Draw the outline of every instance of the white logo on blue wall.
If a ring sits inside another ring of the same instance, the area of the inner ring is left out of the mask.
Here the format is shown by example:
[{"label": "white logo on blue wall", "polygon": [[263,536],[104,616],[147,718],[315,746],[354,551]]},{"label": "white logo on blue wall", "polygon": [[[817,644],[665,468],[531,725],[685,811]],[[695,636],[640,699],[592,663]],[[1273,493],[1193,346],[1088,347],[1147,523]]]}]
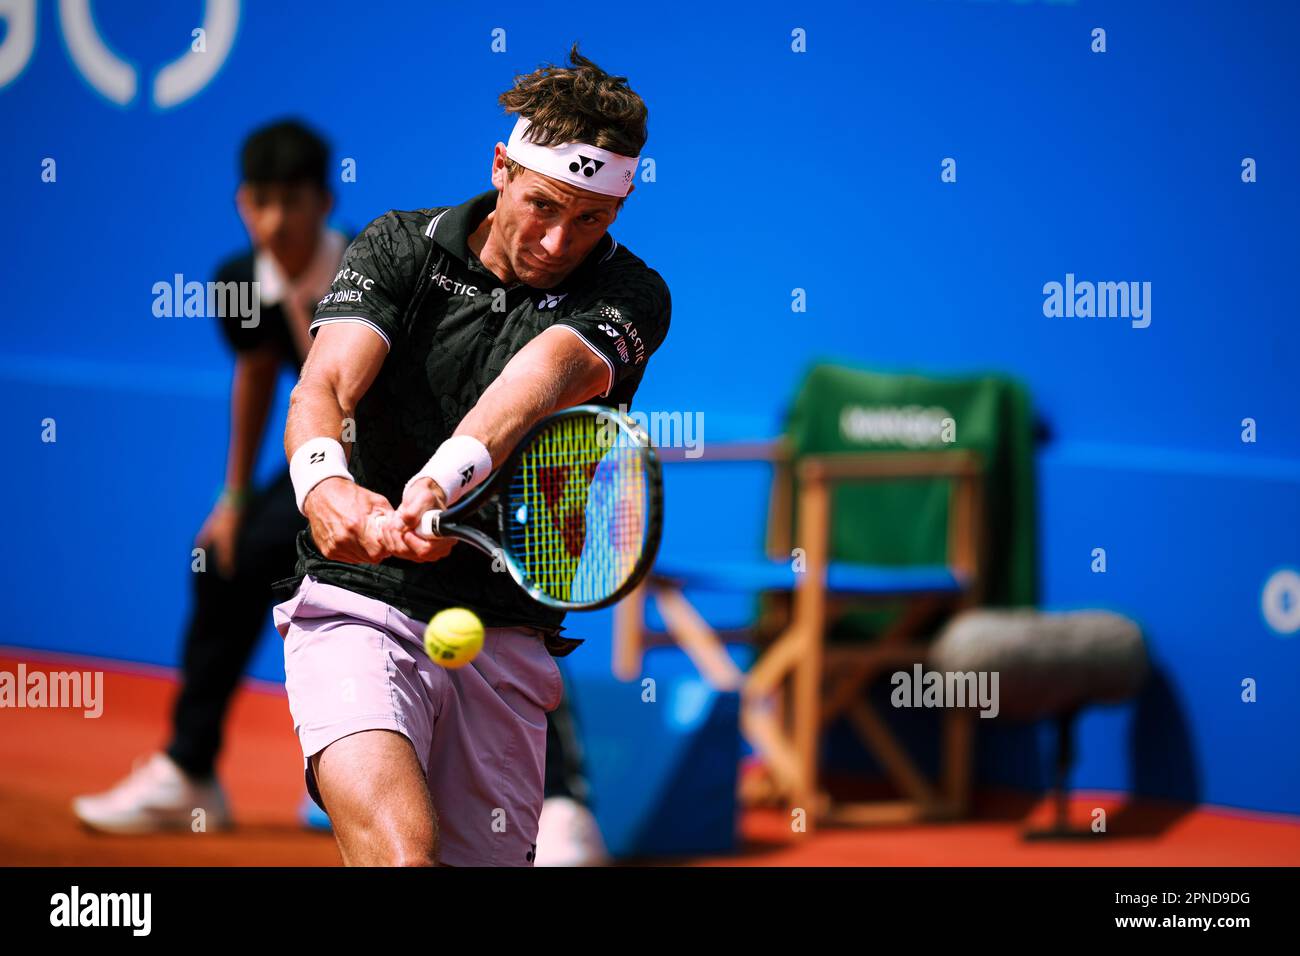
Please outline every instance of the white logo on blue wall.
[{"label": "white logo on blue wall", "polygon": [[[98,30],[91,9],[91,0],[58,0],[57,13],[67,53],[73,65],[94,91],[119,106],[129,106],[138,96],[140,70],[111,49]],[[190,49],[157,71],[152,80],[151,99],[154,106],[165,109],[185,103],[207,86],[221,69],[233,46],[240,15],[240,0],[206,0],[203,25],[205,50]],[[5,24],[4,40],[0,44],[0,89],[17,80],[29,63],[35,50],[37,27],[37,0],[0,0],[0,18]]]},{"label": "white logo on blue wall", "polygon": [[1285,635],[1293,634],[1300,629],[1300,574],[1290,568],[1284,568],[1273,573],[1266,583],[1261,598],[1261,609],[1266,622],[1277,633]]},{"label": "white logo on blue wall", "polygon": [[36,38],[36,0],[0,0],[0,21],[4,21],[4,39],[0,46],[0,88],[6,86],[20,75],[27,65],[34,50]]}]

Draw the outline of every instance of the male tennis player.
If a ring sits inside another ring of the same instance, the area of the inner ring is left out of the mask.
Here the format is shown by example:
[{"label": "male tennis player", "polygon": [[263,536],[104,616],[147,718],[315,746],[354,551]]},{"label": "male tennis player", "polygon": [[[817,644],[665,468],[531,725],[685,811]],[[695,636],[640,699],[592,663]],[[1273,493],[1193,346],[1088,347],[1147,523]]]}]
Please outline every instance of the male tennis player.
[{"label": "male tennis player", "polygon": [[[540,607],[479,551],[416,534],[424,510],[449,506],[488,478],[532,425],[556,410],[589,401],[629,403],[670,323],[670,296],[662,277],[607,234],[632,186],[646,131],[646,106],[637,94],[576,51],[570,68],[547,66],[517,80],[498,100],[517,120],[508,142],[495,144],[490,190],[457,206],[387,213],[357,237],[310,327],[315,339],[292,400],[284,439],[297,500],[310,525],[299,538],[299,589],[274,611],[284,645],[289,702],[304,753],[307,787],[331,817],[345,864],[531,865],[543,792],[547,713],[559,704],[563,683],[551,653],[568,653],[558,635],[563,614]],[[483,650],[468,668],[443,670],[421,648],[426,621],[445,607],[468,607],[479,615],[487,629]]]}]

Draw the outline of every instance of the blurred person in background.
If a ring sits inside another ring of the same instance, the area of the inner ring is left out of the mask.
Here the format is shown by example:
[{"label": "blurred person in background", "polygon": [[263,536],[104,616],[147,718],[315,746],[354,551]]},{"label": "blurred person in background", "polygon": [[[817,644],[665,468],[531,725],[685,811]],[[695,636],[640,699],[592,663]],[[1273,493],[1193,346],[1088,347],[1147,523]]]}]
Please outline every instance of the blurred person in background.
[{"label": "blurred person in background", "polygon": [[292,574],[296,557],[295,539],[306,523],[297,509],[287,466],[264,487],[253,487],[252,476],[281,370],[287,365],[297,376],[310,344],[309,318],[335,276],[348,239],[326,225],[334,202],[328,183],[329,146],[318,134],[297,121],[287,120],[254,130],[243,143],[236,205],[252,247],[226,260],[216,272],[220,283],[251,283],[260,303],[256,323],[235,314],[219,317],[220,328],[235,356],[224,486],[194,542],[206,551],[206,570],[193,574],[193,604],[184,642],[181,686],[173,709],[170,742],[107,792],[74,799],[74,811],[83,824],[111,833],[149,833],[192,826],[192,810],[204,808],[209,829],[230,825],[229,809],[214,772],[230,701],[266,623],[273,602],[272,583]]}]

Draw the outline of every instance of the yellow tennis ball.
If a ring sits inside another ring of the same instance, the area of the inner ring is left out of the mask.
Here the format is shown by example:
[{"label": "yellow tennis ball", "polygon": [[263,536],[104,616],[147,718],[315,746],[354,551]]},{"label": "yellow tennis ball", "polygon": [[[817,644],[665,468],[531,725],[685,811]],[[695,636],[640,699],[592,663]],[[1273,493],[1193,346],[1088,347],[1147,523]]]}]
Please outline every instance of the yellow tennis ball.
[{"label": "yellow tennis ball", "polygon": [[460,668],[471,662],[483,646],[484,630],[482,622],[473,612],[463,608],[449,608],[436,614],[426,628],[424,639],[426,652],[434,662],[448,669]]}]

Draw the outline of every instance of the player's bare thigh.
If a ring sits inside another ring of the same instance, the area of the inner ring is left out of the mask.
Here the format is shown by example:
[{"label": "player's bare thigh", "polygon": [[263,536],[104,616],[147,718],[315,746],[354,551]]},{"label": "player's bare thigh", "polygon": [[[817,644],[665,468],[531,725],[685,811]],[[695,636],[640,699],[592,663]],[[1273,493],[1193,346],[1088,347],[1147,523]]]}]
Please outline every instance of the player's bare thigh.
[{"label": "player's bare thigh", "polygon": [[335,832],[345,866],[437,866],[438,832],[436,815],[421,766],[409,738],[390,730],[366,730],[341,738],[311,757],[316,783]]}]

